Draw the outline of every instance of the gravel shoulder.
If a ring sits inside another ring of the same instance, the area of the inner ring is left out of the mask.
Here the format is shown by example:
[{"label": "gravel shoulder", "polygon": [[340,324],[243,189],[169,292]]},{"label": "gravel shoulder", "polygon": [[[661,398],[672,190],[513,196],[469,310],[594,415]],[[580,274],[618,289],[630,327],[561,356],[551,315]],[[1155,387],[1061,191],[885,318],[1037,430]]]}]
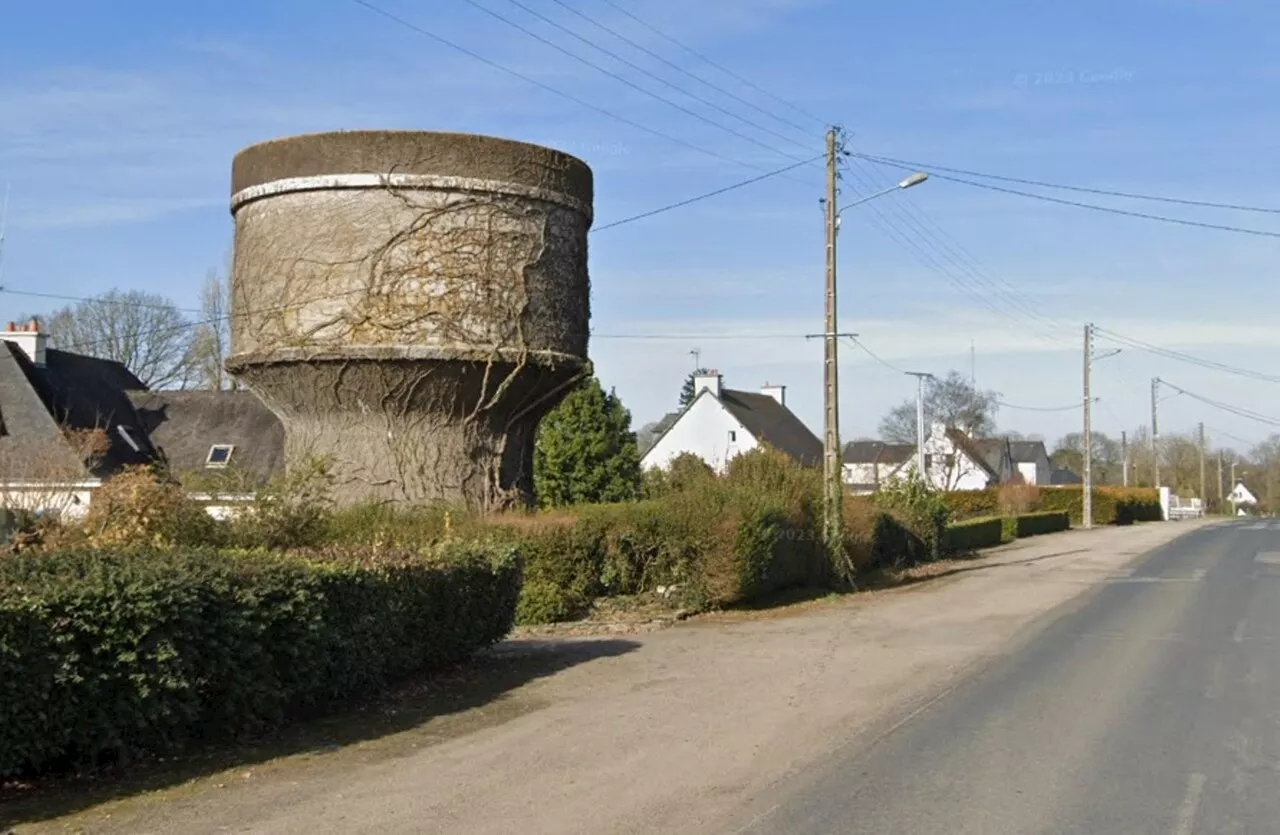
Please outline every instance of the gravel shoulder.
[{"label": "gravel shoulder", "polygon": [[326,831],[396,833],[546,833],[719,832],[754,799],[842,746],[882,734],[946,692],[967,673],[1023,642],[1109,577],[1123,576],[1140,556],[1190,531],[1221,521],[1192,521],[1068,532],[1016,542],[975,559],[926,567],[915,582],[894,589],[819,600],[771,611],[712,615],[629,636],[521,637],[494,648],[480,667],[530,670],[505,687],[442,713],[409,719],[370,739],[216,772],[167,789],[16,827],[16,832],[169,833],[250,832],[289,835]]}]

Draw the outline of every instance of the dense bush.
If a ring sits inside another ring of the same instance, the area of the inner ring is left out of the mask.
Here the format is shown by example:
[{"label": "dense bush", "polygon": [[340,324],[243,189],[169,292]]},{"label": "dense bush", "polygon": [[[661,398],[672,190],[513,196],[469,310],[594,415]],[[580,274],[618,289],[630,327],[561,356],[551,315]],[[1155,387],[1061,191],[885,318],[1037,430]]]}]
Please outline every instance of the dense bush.
[{"label": "dense bush", "polygon": [[944,548],[947,553],[963,553],[999,545],[1004,541],[1004,526],[1002,516],[970,519],[953,523],[946,528],[944,539]]},{"label": "dense bush", "polygon": [[511,626],[520,584],[520,559],[510,548],[491,543],[445,543],[424,553],[334,554],[321,551],[292,555],[257,552],[204,552],[185,549],[27,553],[0,560],[0,775],[181,747],[186,742],[232,735],[281,722],[286,716],[346,695],[367,692],[409,674],[456,662],[504,636]]},{"label": "dense bush", "polygon": [[911,479],[882,489],[872,497],[876,505],[891,512],[907,526],[926,546],[927,552],[923,559],[937,559],[945,549],[944,537],[951,514],[943,492],[931,489],[918,479]]}]

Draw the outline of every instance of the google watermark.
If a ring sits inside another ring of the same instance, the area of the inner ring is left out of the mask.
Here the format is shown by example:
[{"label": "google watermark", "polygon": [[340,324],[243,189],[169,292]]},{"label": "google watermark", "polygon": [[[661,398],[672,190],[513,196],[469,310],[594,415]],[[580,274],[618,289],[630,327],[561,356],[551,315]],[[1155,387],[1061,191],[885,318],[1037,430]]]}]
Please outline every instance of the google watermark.
[{"label": "google watermark", "polygon": [[596,142],[564,141],[548,140],[534,143],[553,148],[583,159],[609,157],[630,156],[633,148],[621,142]]},{"label": "google watermark", "polygon": [[1130,82],[1136,77],[1133,71],[1121,67],[1107,71],[1081,71],[1073,70],[1021,73],[1014,75],[1013,84],[1020,88],[1052,86],[1108,84]]}]

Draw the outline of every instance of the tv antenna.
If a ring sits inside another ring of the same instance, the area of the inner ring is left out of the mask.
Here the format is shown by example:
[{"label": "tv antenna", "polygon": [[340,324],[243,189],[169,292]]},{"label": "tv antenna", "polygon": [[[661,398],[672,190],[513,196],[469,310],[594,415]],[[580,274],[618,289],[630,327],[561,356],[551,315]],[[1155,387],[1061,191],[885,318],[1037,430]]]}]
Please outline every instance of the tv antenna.
[{"label": "tv antenna", "polygon": [[700,349],[694,348],[688,352],[694,358],[694,367],[695,371],[701,369],[700,358],[701,353]]}]

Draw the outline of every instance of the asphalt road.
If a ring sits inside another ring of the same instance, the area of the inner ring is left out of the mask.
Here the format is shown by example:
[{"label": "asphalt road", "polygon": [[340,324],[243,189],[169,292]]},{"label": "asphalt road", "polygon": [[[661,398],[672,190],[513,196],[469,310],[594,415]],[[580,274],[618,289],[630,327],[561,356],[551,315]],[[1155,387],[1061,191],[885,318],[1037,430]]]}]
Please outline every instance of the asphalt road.
[{"label": "asphalt road", "polygon": [[933,699],[854,741],[834,756],[781,785],[744,816],[743,833],[877,833],[946,835],[1018,833],[1168,835],[1280,832],[1280,521],[1232,522],[1201,529],[1163,547],[1029,630],[1025,639]]}]

